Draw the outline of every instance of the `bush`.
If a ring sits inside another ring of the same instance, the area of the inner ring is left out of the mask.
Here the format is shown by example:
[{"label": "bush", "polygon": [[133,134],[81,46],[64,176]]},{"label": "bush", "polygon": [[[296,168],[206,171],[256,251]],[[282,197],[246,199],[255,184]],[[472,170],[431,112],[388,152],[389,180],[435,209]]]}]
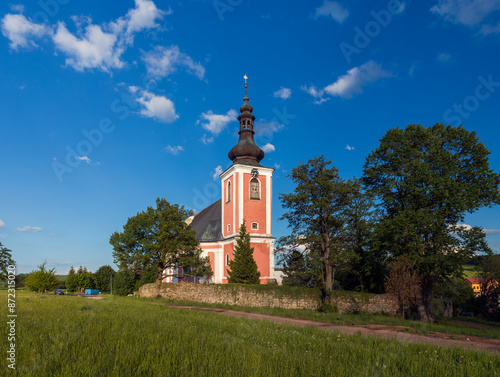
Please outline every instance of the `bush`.
[{"label": "bush", "polygon": [[45,267],[47,263],[46,260],[43,264],[38,266],[38,270],[34,271],[27,276],[25,280],[25,285],[29,290],[44,293],[51,290],[55,289],[60,283],[56,277],[55,268],[47,271]]},{"label": "bush", "polygon": [[128,270],[122,270],[117,273],[113,281],[113,294],[124,296],[133,293],[135,285],[134,273]]}]

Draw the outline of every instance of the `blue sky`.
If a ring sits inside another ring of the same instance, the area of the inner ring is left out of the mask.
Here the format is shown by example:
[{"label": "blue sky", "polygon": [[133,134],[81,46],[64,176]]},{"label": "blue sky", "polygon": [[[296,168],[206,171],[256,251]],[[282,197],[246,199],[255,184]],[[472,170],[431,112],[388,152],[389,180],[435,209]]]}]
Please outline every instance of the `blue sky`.
[{"label": "blue sky", "polygon": [[[300,162],[323,153],[346,178],[361,175],[363,163],[388,129],[415,123],[429,126],[439,122],[458,125],[475,132],[490,151],[490,166],[500,173],[499,121],[500,85],[500,0],[370,1],[267,1],[231,0],[170,2],[142,0],[106,1],[44,0],[1,3],[0,78],[2,89],[0,135],[0,242],[12,250],[20,272],[29,272],[45,260],[63,274],[72,266],[86,265],[91,270],[113,262],[109,236],[122,228],[127,219],[162,197],[198,212],[220,197],[218,174],[230,165],[227,153],[237,141],[236,116],[244,95],[243,75],[248,75],[250,101],[256,117],[256,142],[267,152],[262,164],[275,168],[273,194],[273,224],[275,237],[287,234],[286,224],[277,220],[282,213],[277,195],[294,189],[285,175]],[[491,247],[500,252],[500,207],[481,210],[467,217],[465,223],[486,229]]]}]

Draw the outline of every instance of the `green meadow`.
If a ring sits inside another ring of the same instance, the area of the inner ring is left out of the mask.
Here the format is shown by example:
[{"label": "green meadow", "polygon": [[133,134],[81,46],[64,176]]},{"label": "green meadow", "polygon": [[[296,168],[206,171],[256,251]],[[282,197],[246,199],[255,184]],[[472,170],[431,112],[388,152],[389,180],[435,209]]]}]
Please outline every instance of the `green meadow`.
[{"label": "green meadow", "polygon": [[[371,337],[349,336],[334,332],[326,332],[313,328],[300,328],[268,322],[222,316],[211,312],[192,311],[156,304],[133,298],[121,298],[109,296],[99,301],[77,297],[48,295],[19,292],[16,299],[17,311],[16,371],[9,371],[4,357],[3,375],[31,376],[267,376],[500,376],[500,356],[488,353],[405,343]],[[0,331],[0,337],[6,343],[8,329],[4,323]],[[2,299],[6,302],[6,294],[2,292]]]}]

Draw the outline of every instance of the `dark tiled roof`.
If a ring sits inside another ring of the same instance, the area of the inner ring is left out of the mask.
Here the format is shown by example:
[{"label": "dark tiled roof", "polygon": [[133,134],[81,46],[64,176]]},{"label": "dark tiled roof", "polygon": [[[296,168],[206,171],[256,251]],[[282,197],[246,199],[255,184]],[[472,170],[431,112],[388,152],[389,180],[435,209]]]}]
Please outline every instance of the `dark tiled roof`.
[{"label": "dark tiled roof", "polygon": [[219,200],[203,210],[193,218],[193,220],[191,223],[191,228],[196,232],[196,241],[218,241],[223,239],[221,231],[221,200]]}]

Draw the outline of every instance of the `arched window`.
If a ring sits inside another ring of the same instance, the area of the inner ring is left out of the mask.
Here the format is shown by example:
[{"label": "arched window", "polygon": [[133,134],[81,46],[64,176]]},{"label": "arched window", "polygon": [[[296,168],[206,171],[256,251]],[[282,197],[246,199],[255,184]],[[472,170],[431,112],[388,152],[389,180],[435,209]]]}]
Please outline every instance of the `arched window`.
[{"label": "arched window", "polygon": [[250,180],[250,199],[256,200],[260,200],[260,183],[258,179],[254,178]]},{"label": "arched window", "polygon": [[231,200],[231,181],[228,181],[227,186],[226,199],[226,203],[229,203]]},{"label": "arched window", "polygon": [[228,266],[229,264],[229,254],[226,254],[226,258],[225,265]]},{"label": "arched window", "polygon": [[256,222],[252,222],[251,225],[251,229],[254,230],[258,230],[259,228],[259,224]]}]

